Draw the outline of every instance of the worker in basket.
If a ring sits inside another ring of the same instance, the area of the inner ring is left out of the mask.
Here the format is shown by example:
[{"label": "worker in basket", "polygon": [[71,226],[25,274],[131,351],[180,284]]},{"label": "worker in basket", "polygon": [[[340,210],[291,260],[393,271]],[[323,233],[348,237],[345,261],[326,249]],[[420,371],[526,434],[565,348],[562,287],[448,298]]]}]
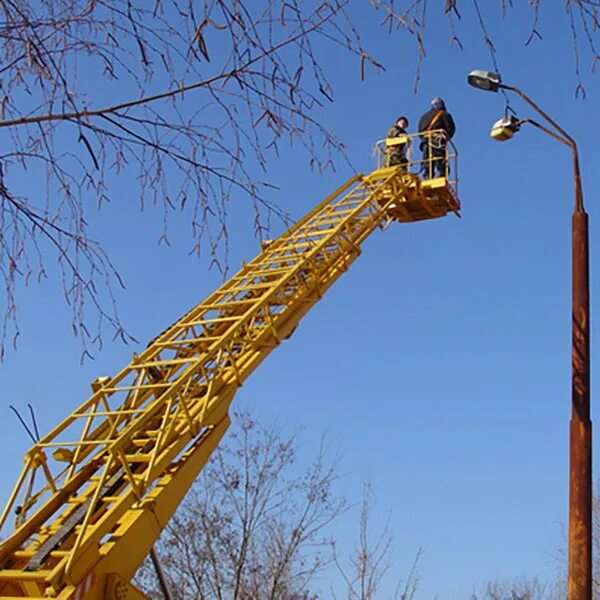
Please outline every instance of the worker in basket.
[{"label": "worker in basket", "polygon": [[386,145],[386,166],[400,166],[406,170],[410,159],[410,140],[407,135],[407,129],[409,125],[408,119],[404,116],[400,116],[387,132]]},{"label": "worker in basket", "polygon": [[447,111],[443,98],[435,97],[431,102],[431,108],[419,119],[420,147],[423,153],[423,169],[425,178],[445,177],[447,173],[447,143],[453,137],[456,128],[452,115]]}]

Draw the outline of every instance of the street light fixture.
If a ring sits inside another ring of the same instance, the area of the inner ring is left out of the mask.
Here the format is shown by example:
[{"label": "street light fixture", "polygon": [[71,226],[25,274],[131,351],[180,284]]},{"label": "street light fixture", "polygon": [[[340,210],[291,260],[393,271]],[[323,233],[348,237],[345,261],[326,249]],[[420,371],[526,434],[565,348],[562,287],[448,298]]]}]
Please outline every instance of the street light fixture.
[{"label": "street light fixture", "polygon": [[515,116],[507,116],[495,122],[491,128],[490,135],[495,141],[506,141],[512,138],[515,133],[519,131],[522,121],[519,121]]},{"label": "street light fixture", "polygon": [[497,92],[501,85],[501,78],[499,74],[481,70],[472,70],[468,76],[468,83],[472,86],[485,91],[490,91]]},{"label": "street light fixture", "polygon": [[478,70],[470,72],[467,79],[470,85],[482,90],[496,92],[500,89],[508,90],[517,94],[550,125],[551,129],[531,119],[518,120],[514,117],[506,117],[496,122],[492,128],[491,136],[501,142],[510,139],[523,123],[530,123],[567,146],[571,149],[573,158],[574,206],[572,217],[572,399],[570,429],[569,500],[569,537],[568,600],[592,600],[592,456],[591,452],[592,430],[590,415],[590,341],[588,216],[584,208],[577,146],[575,140],[565,131],[520,89],[502,83],[499,74]]},{"label": "street light fixture", "polygon": [[569,147],[571,147],[569,140],[560,135],[536,121],[530,118],[520,119],[515,116],[510,115],[502,118],[494,122],[490,131],[490,137],[497,141],[506,141],[512,138],[520,129],[523,124],[530,124]]}]

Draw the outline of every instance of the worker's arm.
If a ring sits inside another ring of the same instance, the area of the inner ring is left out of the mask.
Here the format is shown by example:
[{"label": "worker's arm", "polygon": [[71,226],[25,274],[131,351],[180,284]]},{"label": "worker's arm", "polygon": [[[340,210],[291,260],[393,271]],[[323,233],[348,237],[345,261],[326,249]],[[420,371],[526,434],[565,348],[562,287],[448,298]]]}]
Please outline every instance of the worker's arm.
[{"label": "worker's arm", "polygon": [[456,129],[455,123],[451,114],[447,112],[446,112],[444,116],[444,127],[447,133],[449,138],[451,138],[454,136]]}]

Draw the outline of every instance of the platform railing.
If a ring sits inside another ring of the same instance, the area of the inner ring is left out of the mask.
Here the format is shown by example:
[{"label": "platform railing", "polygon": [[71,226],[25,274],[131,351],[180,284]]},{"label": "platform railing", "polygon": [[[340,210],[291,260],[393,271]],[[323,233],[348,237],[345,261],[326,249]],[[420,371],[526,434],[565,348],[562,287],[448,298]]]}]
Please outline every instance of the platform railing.
[{"label": "platform railing", "polygon": [[[445,131],[440,129],[430,131],[404,135],[393,138],[387,138],[376,142],[375,152],[378,169],[394,166],[394,163],[403,168],[406,172],[418,175],[424,180],[431,179],[435,177],[444,177],[454,192],[457,192],[458,176],[458,152],[452,141],[447,139]],[[395,163],[399,156],[402,156],[399,162]]]}]

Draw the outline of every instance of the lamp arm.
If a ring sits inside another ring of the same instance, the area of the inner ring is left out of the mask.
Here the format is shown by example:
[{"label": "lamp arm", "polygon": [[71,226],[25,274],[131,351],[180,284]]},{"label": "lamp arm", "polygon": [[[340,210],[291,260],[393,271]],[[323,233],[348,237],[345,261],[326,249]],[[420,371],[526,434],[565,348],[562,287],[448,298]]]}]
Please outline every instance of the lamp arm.
[{"label": "lamp arm", "polygon": [[504,84],[499,84],[499,88],[515,92],[517,94],[561,134],[562,138],[550,131],[540,124],[530,121],[531,123],[570,147],[572,151],[573,161],[573,171],[575,190],[575,209],[578,213],[584,211],[579,159],[577,145],[574,139],[547,114],[528,96],[523,91],[516,87]]},{"label": "lamp arm", "polygon": [[573,148],[571,142],[566,138],[543,125],[533,119],[528,118],[518,120],[519,125],[526,124],[530,124],[541,130],[555,139],[572,149]]},{"label": "lamp arm", "polygon": [[539,114],[547,121],[567,140],[572,147],[576,147],[576,143],[574,139],[548,115],[528,96],[523,91],[516,87],[504,84],[499,84],[500,88],[512,91],[516,93]]}]

